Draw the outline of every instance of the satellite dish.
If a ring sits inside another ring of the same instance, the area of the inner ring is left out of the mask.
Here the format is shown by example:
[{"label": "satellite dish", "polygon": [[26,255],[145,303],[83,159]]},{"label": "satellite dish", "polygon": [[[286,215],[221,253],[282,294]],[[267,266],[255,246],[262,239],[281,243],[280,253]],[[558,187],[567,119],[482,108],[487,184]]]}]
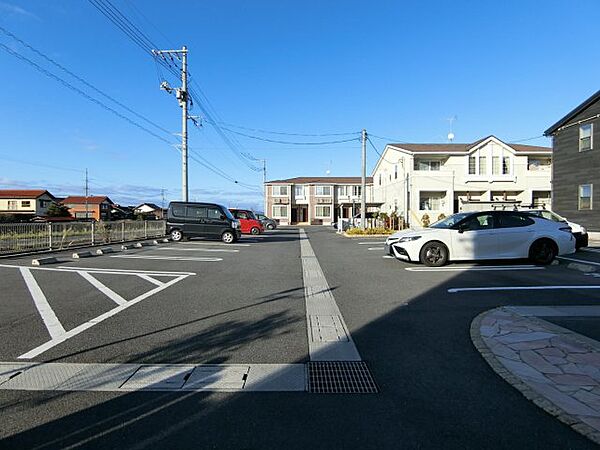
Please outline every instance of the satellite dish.
[{"label": "satellite dish", "polygon": [[447,137],[449,141],[453,141],[455,136],[454,133],[450,132],[451,133],[448,133]]}]

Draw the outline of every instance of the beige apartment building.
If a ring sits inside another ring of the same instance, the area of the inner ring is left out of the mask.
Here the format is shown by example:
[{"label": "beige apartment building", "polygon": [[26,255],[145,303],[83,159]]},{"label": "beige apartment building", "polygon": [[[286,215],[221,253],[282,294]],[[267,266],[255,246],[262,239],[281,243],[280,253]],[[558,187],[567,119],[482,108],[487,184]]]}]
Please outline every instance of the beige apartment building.
[{"label": "beige apartment building", "polygon": [[490,207],[494,204],[503,205],[530,205],[551,208],[551,186],[552,148],[505,143],[492,135],[470,144],[449,143],[443,144],[388,144],[372,173],[374,182],[374,200],[382,204],[381,211],[389,214],[395,211],[400,217],[407,217],[410,226],[423,226],[425,221],[434,222],[442,215],[446,216],[456,212]]},{"label": "beige apartment building", "polygon": [[[287,179],[265,182],[265,215],[277,220],[282,225],[300,224],[315,225],[329,225],[336,221],[338,217],[349,218],[359,213],[362,196],[361,177],[298,177]],[[367,176],[366,191],[366,199],[367,211],[377,210],[379,205],[373,201],[373,179]]]}]

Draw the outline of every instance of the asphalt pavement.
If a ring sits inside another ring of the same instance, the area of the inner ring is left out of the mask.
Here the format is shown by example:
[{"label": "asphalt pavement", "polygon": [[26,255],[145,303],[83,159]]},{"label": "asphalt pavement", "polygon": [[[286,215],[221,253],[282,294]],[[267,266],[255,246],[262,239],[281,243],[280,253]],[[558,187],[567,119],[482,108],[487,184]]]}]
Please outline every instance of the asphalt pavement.
[{"label": "asphalt pavement", "polygon": [[[380,390],[375,394],[319,394],[300,392],[91,392],[0,390],[2,448],[285,448],[594,448],[592,443],[527,400],[492,370],[471,343],[469,330],[472,320],[482,312],[503,305],[586,305],[600,302],[600,279],[570,268],[567,263],[539,268],[522,261],[496,261],[480,265],[456,264],[434,271],[383,256],[383,238],[348,239],[325,227],[305,227],[308,239],[352,340]],[[225,246],[217,242],[194,240],[75,260],[61,253],[62,261],[37,271],[30,267],[31,258],[0,259],[0,361],[171,364],[306,364],[310,359],[300,234],[298,228],[282,228],[259,237],[244,237],[237,246]],[[61,329],[74,335],[61,342],[49,332]],[[579,251],[574,258],[592,261],[600,254]],[[39,311],[44,300],[55,316]],[[579,289],[575,286],[595,286],[599,289]]]}]

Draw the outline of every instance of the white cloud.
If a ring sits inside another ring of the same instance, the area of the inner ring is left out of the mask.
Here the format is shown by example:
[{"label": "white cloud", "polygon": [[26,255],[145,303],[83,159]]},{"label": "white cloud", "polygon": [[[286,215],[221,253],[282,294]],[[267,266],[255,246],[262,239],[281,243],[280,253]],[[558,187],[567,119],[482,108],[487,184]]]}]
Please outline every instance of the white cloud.
[{"label": "white cloud", "polygon": [[33,13],[19,6],[9,3],[0,1],[0,11],[3,11],[10,15],[20,16],[32,18],[41,21],[39,17]]}]

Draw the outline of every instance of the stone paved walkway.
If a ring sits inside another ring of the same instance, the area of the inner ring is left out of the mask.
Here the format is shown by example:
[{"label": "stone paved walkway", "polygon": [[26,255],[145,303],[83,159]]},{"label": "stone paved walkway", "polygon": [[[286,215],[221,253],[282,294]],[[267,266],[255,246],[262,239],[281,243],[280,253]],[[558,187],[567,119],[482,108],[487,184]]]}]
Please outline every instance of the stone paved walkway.
[{"label": "stone paved walkway", "polygon": [[473,321],[471,328],[471,337],[476,347],[495,371],[537,405],[600,445],[600,342],[591,339],[546,321],[541,317],[600,317],[600,306],[569,306],[549,307],[503,307],[484,312]]}]

